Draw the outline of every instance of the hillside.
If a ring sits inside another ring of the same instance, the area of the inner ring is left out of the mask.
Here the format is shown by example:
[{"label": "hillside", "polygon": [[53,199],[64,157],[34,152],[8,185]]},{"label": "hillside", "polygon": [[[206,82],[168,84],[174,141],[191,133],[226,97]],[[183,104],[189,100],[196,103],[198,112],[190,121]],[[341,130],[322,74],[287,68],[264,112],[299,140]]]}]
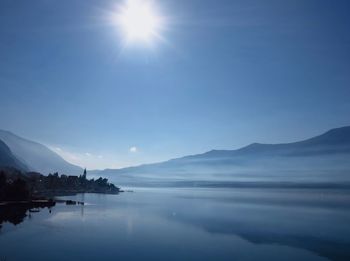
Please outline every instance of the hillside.
[{"label": "hillside", "polygon": [[0,140],[0,168],[14,168],[25,171],[28,170],[27,166],[21,162],[14,156],[9,148],[4,142]]},{"label": "hillside", "polygon": [[0,130],[0,138],[9,148],[17,159],[25,164],[30,171],[34,171],[39,172],[45,175],[55,172],[63,173],[71,175],[76,174],[80,174],[83,172],[82,168],[69,163],[57,154],[45,146],[36,142],[31,141],[20,137],[8,131]]}]

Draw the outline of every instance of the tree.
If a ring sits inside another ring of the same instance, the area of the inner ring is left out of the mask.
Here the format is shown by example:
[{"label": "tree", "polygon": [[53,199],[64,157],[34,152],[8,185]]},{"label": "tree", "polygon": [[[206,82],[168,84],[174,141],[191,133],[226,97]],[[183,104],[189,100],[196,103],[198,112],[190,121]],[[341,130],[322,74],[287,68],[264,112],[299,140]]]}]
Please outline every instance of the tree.
[{"label": "tree", "polygon": [[7,186],[7,194],[6,196],[11,200],[24,200],[29,198],[29,191],[28,191],[26,182],[23,180],[18,178],[11,184]]},{"label": "tree", "polygon": [[0,188],[3,188],[6,184],[6,176],[4,172],[2,170],[0,173]]}]

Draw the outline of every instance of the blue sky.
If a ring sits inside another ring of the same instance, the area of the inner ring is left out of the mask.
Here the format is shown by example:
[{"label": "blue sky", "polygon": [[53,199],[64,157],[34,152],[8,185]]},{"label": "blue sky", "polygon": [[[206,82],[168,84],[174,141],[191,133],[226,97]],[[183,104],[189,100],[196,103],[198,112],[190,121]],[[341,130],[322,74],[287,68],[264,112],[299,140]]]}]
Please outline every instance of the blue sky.
[{"label": "blue sky", "polygon": [[60,0],[1,0],[0,5],[0,127],[50,146],[70,161],[91,168],[119,167],[159,161],[214,149],[233,149],[254,142],[273,143],[293,141],[319,134],[329,129],[350,124],[350,22],[348,1],[302,0],[284,1],[188,0],[184,1],[172,0],[155,1],[158,11],[169,20],[161,34],[164,39],[151,47],[141,46],[123,48],[121,36],[117,27],[106,22],[106,16],[124,1]]}]

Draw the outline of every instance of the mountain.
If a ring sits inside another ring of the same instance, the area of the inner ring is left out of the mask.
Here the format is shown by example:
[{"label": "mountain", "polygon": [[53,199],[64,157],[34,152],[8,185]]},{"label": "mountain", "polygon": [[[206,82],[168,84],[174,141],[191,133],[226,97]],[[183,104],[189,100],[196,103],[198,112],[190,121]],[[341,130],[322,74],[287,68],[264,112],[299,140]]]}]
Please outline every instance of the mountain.
[{"label": "mountain", "polygon": [[18,160],[12,153],[10,149],[4,142],[0,140],[0,168],[15,168],[20,170],[27,171],[28,169],[26,165]]},{"label": "mountain", "polygon": [[45,175],[51,173],[58,172],[63,174],[74,175],[80,174],[83,172],[82,168],[69,163],[57,154],[45,146],[36,142],[31,141],[20,137],[8,131],[0,130],[0,138],[7,146],[11,150],[16,159],[26,165],[28,170],[33,171],[39,172]]},{"label": "mountain", "polygon": [[191,162],[202,161],[200,160],[221,161],[230,160],[234,158],[243,158],[247,159],[252,157],[256,158],[273,157],[295,157],[316,156],[325,155],[346,154],[350,154],[350,126],[334,129],[333,129],[323,134],[303,141],[291,143],[279,144],[266,144],[254,143],[237,150],[213,150],[202,154],[184,157],[179,159],[175,159],[174,161]]},{"label": "mountain", "polygon": [[278,144],[266,144],[254,143],[242,148],[235,150],[214,150],[201,154],[182,157],[164,162],[120,169],[108,169],[98,172],[98,175],[103,175],[121,184],[125,181],[126,184],[133,183],[136,179],[143,182],[150,181],[156,182],[160,179],[165,180],[192,180],[241,181],[287,181],[291,182],[300,181],[313,181],[331,182],[350,181],[350,126],[330,130],[323,134],[303,141],[290,143]]}]

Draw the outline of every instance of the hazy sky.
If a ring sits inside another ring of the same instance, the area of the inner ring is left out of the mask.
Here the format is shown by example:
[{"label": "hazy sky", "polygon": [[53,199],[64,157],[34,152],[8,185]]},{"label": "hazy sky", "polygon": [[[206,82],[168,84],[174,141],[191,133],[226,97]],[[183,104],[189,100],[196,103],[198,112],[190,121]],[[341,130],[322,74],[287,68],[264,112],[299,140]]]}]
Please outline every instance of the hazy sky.
[{"label": "hazy sky", "polygon": [[107,22],[106,16],[115,10],[123,1],[83,0],[0,0],[0,127],[50,146],[70,161],[91,168],[117,167],[164,160],[175,157],[202,152],[212,149],[232,149],[253,142],[269,143],[294,141],[318,134],[331,128],[350,124],[350,1],[294,0],[289,1],[235,0],[169,0],[155,1],[159,13],[168,19],[162,34],[164,41],[158,41],[151,47],[141,45],[129,47],[122,46],[123,41],[117,27]]}]

